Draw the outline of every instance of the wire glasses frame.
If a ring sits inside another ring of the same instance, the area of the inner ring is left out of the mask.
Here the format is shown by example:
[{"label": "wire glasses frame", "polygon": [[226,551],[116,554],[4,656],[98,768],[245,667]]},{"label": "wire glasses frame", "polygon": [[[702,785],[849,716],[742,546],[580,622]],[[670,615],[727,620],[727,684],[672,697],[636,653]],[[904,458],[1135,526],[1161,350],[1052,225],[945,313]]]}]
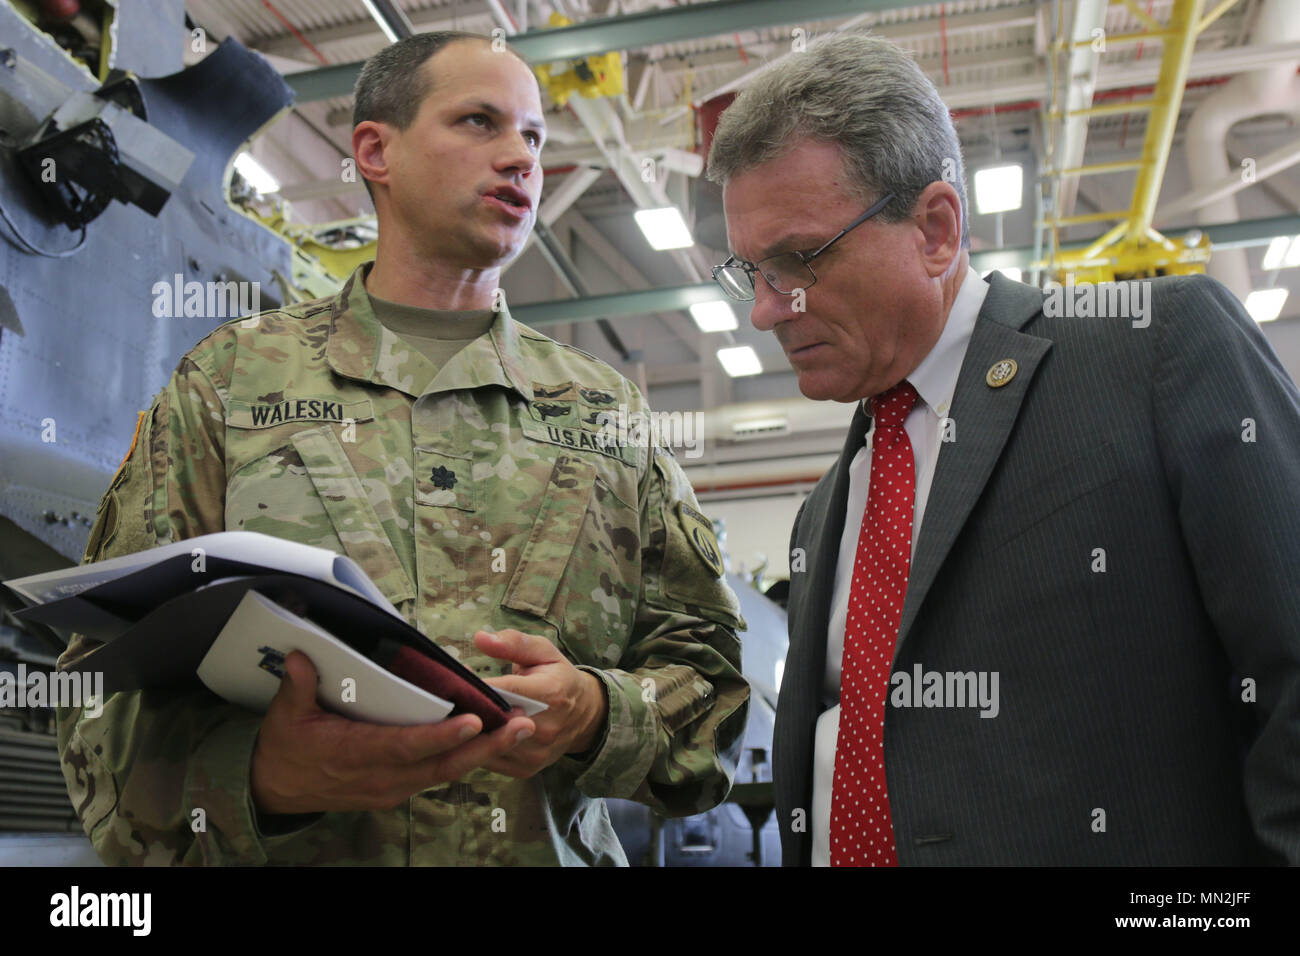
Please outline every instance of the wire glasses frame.
[{"label": "wire glasses frame", "polygon": [[[742,301],[749,301],[755,298],[755,273],[760,274],[773,290],[784,295],[794,295],[799,288],[807,289],[815,283],[817,278],[809,263],[826,251],[836,242],[855,228],[881,211],[894,198],[891,192],[879,200],[840,232],[812,253],[790,252],[771,256],[752,264],[731,256],[722,264],[712,267],[712,277],[729,297]],[[806,281],[797,281],[806,277]]]}]

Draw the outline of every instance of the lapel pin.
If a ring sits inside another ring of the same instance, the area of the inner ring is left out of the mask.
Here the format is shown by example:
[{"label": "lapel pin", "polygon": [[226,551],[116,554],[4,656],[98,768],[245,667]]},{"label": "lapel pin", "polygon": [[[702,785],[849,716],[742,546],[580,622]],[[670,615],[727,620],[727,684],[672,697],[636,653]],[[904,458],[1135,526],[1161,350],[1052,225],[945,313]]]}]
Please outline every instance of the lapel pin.
[{"label": "lapel pin", "polygon": [[1017,361],[1008,358],[1000,361],[991,366],[986,374],[986,382],[990,387],[997,388],[1007,384],[1013,379],[1018,369]]}]

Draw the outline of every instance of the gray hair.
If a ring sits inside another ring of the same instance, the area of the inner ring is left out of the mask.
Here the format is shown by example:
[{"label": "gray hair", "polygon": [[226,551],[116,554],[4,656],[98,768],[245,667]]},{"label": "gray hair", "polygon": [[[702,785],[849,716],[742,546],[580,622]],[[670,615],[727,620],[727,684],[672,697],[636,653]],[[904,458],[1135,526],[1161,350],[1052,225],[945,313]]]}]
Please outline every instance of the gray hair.
[{"label": "gray hair", "polygon": [[894,198],[879,215],[884,222],[899,222],[909,217],[922,191],[934,181],[949,181],[960,197],[963,248],[969,248],[969,217],[960,144],[948,110],[931,81],[904,50],[883,39],[865,34],[840,33],[818,39],[804,51],[788,53],[754,80],[722,114],[713,139],[708,162],[707,178],[721,185],[736,174],[783,155],[805,138],[838,144],[843,154],[847,173],[861,186],[864,203],[892,192]]}]

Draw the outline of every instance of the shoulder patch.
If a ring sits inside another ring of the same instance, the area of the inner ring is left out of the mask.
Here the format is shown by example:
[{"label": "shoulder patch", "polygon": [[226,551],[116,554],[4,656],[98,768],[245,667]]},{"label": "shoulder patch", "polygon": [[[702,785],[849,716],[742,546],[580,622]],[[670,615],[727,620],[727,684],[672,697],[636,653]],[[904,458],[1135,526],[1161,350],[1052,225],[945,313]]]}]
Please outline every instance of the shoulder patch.
[{"label": "shoulder patch", "polygon": [[130,445],[125,455],[114,474],[112,482],[110,482],[110,486],[115,484],[129,461],[136,448],[143,424],[148,414],[148,411],[140,411],[137,416],[137,420],[132,440]]},{"label": "shoulder patch", "polygon": [[677,503],[679,521],[687,538],[696,552],[715,577],[721,577],[724,569],[712,523],[707,517],[683,501]]}]

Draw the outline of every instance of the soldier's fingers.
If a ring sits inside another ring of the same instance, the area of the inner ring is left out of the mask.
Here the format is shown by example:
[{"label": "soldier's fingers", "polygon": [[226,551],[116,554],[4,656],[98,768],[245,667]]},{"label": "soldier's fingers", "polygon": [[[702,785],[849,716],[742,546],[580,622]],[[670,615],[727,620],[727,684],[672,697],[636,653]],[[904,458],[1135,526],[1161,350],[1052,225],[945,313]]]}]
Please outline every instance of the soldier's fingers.
[{"label": "soldier's fingers", "polygon": [[530,737],[536,730],[531,718],[515,717],[509,720],[506,725],[489,734],[483,734],[448,752],[428,759],[421,766],[421,778],[425,781],[420,789],[460,778],[470,771],[506,753]]},{"label": "soldier's fingers", "polygon": [[300,651],[293,651],[286,657],[284,666],[285,674],[275,698],[288,706],[291,711],[298,713],[316,712],[320,710],[316,700],[318,677],[316,670],[308,657]]},{"label": "soldier's fingers", "polygon": [[513,629],[503,629],[495,634],[480,630],[474,636],[475,642],[479,649],[493,657],[514,662],[526,666],[535,666],[563,659],[557,648],[549,641],[544,638],[523,633]]},{"label": "soldier's fingers", "polygon": [[484,682],[495,689],[530,697],[534,696],[527,691],[531,687],[536,692],[535,681],[516,675],[503,675],[498,677],[485,678]]},{"label": "soldier's fingers", "polygon": [[406,766],[418,764],[430,758],[456,748],[480,734],[482,727],[482,720],[474,714],[464,714],[435,724],[404,727],[374,727],[370,749],[378,766]]}]

